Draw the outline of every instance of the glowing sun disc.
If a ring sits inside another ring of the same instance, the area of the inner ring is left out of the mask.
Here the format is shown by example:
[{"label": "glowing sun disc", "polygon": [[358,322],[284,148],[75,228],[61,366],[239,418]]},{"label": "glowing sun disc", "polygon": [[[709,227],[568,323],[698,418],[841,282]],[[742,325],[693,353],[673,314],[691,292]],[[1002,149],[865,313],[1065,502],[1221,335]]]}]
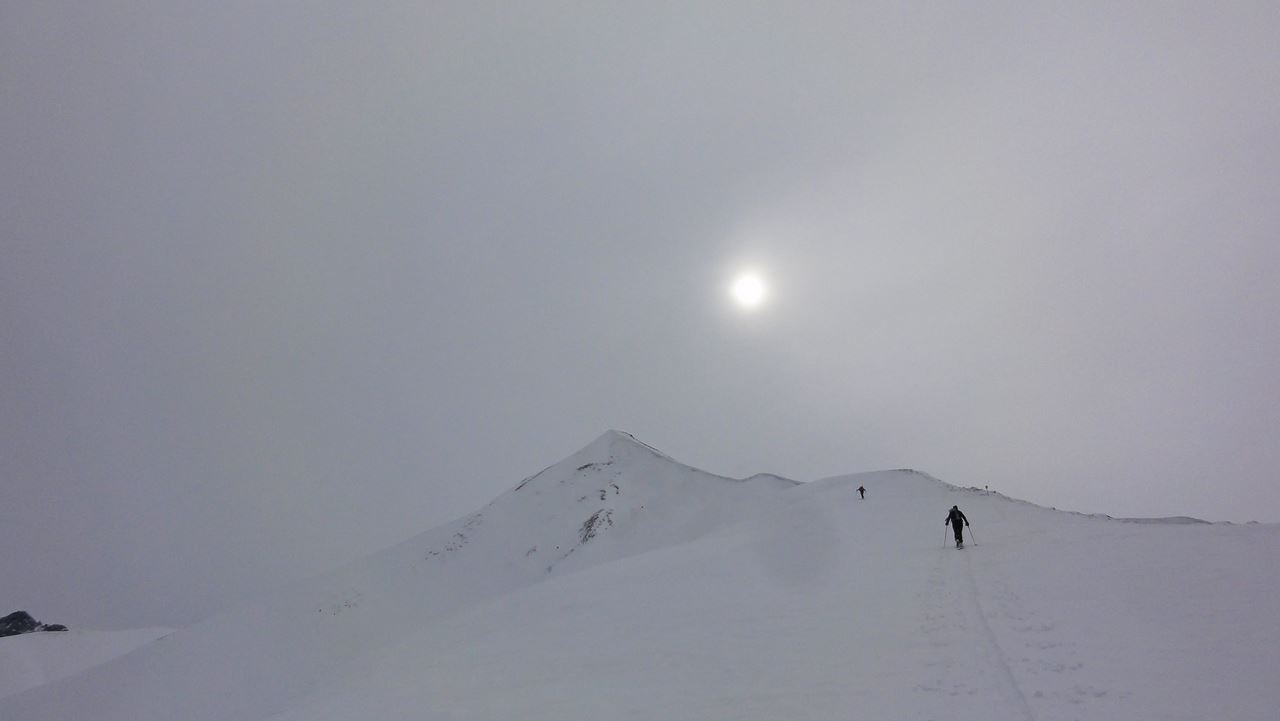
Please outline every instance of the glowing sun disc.
[{"label": "glowing sun disc", "polygon": [[766,288],[762,279],[754,275],[743,275],[734,281],[731,290],[733,296],[739,305],[745,308],[753,308],[759,306],[766,297]]}]

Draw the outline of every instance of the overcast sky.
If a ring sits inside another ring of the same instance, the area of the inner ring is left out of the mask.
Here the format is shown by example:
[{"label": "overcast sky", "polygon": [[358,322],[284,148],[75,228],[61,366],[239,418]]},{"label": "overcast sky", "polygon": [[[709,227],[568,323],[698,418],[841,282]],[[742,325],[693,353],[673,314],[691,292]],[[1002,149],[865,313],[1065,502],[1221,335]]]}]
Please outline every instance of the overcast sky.
[{"label": "overcast sky", "polygon": [[[2,2],[0,9],[0,607],[81,628],[184,624],[279,582],[328,569],[470,511],[610,428],[624,429],[682,461],[727,476],[772,472],[800,480],[905,466],[1059,508],[1115,514],[1280,522],[1280,91],[1280,5],[1273,2],[472,3]],[[734,306],[725,287],[748,267],[765,277],[770,297],[753,313]]]}]

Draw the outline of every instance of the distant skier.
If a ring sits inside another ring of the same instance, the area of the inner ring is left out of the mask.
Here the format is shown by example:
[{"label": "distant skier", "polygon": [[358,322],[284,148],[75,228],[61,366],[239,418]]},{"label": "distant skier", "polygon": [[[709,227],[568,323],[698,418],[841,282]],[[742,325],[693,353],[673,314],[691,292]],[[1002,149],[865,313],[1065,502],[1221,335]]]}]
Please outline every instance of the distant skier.
[{"label": "distant skier", "polygon": [[856,490],[859,492],[861,498],[865,500],[865,491],[866,489],[862,486],[858,486],[860,487]]},{"label": "distant skier", "polygon": [[954,534],[957,549],[963,546],[963,527],[970,525],[964,514],[958,508],[958,506],[953,505],[944,521],[944,525],[951,524]]}]

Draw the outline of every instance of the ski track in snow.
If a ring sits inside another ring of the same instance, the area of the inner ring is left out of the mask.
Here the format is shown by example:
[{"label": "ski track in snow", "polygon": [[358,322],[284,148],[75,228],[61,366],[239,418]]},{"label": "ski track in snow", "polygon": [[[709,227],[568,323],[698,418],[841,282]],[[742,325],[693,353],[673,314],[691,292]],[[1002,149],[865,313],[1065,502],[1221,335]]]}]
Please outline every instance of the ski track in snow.
[{"label": "ski track in snow", "polygon": [[998,669],[1001,678],[1008,691],[1008,702],[1018,713],[1021,718],[1030,721],[1037,721],[1035,716],[1009,665],[1007,658],[992,630],[982,605],[977,584],[972,570],[971,554],[963,553],[963,575],[967,592],[966,597],[971,606],[972,613],[978,619],[988,654],[994,668]]},{"label": "ski track in snow", "polygon": [[986,716],[997,721],[1037,721],[985,616],[967,554],[950,550],[938,551],[926,592],[923,629],[936,659],[927,664],[934,671],[917,689],[942,697],[943,707],[931,718],[939,721],[950,716],[946,706],[979,707],[986,709]]},{"label": "ski track in snow", "polygon": [[[946,548],[937,551],[921,605],[924,614],[922,629],[936,657],[925,664],[931,673],[918,689],[964,707],[980,706],[987,710],[984,718],[1014,721],[1041,721],[1077,719],[1124,718],[1123,714],[1105,704],[1126,701],[1131,694],[1098,686],[1059,621],[1029,607],[1009,584],[1017,580],[983,576],[982,567],[1001,563],[1002,548],[971,545],[956,551],[948,540]],[[942,712],[928,717],[940,721],[955,714]]]}]

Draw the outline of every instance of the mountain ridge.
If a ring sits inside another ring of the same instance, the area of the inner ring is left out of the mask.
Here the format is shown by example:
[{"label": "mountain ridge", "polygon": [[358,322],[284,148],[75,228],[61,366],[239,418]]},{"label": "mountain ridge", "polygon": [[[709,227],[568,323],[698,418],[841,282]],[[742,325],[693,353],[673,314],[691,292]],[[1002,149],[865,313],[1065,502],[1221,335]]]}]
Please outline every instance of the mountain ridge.
[{"label": "mountain ridge", "polygon": [[[715,719],[720,718],[1011,718],[1161,719],[1179,717],[1253,721],[1280,701],[1267,672],[1277,661],[1280,632],[1273,610],[1280,574],[1268,561],[1280,547],[1280,526],[1109,522],[1116,519],[1052,510],[983,490],[954,486],[915,469],[876,471],[798,483],[765,473],[735,480],[686,466],[621,432],[609,431],[473,512],[356,562],[214,616],[85,672],[8,697],[0,708],[2,721],[234,721],[445,720],[513,718],[570,721],[603,718]],[[972,522],[969,548],[957,552],[940,524],[952,504],[960,504]],[[1210,690],[1200,681],[1224,674]],[[1231,649],[1205,658],[1206,647]]]},{"label": "mountain ridge", "polygon": [[[438,526],[336,570],[294,583],[193,625],[68,681],[96,689],[86,693],[109,696],[117,683],[111,669],[137,665],[138,671],[120,673],[133,684],[148,673],[163,677],[175,658],[201,656],[211,665],[209,676],[240,679],[237,698],[227,701],[216,685],[176,676],[167,695],[178,695],[177,704],[154,717],[222,718],[205,712],[210,706],[242,714],[252,707],[279,710],[297,694],[280,692],[281,666],[301,666],[310,688],[393,641],[401,627],[448,615],[457,609],[562,574],[693,539],[737,517],[760,498],[778,491],[777,484],[744,482],[688,467],[624,432],[609,430],[576,452],[528,478],[474,512]],[[276,638],[269,651],[245,660],[242,648],[255,646],[255,636],[271,634]],[[139,687],[138,695],[156,695]]]}]

